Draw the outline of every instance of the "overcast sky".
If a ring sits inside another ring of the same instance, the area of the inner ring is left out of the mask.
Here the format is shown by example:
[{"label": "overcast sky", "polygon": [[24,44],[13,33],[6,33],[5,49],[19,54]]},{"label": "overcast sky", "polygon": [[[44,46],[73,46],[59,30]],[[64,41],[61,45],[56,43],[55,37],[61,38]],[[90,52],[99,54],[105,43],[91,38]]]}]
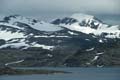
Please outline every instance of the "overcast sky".
[{"label": "overcast sky", "polygon": [[31,16],[43,16],[43,17],[47,15],[51,17],[51,16],[71,14],[74,13],[78,13],[78,12],[82,13],[95,14],[105,14],[120,15],[120,0],[0,0],[0,13],[1,15],[16,14]]}]

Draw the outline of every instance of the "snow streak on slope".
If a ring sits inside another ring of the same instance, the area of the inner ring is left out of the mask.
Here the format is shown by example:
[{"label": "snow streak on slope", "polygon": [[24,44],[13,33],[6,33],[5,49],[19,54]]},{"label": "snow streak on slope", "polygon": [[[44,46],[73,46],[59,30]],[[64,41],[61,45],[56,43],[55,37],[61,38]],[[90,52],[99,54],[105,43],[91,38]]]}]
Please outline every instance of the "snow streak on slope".
[{"label": "snow streak on slope", "polygon": [[19,42],[21,43],[11,43],[0,46],[0,50],[2,48],[7,48],[8,47],[13,48],[17,48],[18,49],[22,47],[29,47],[29,45],[24,42]]},{"label": "snow streak on slope", "polygon": [[41,48],[50,50],[54,48],[54,46],[50,46],[36,43],[36,42],[31,43],[33,44],[28,44],[24,42],[19,42],[15,43],[8,43],[1,46],[0,45],[0,49],[4,48],[8,48],[8,47],[12,48],[21,49],[19,48],[26,49],[30,47],[41,47]]},{"label": "snow streak on slope", "polygon": [[54,46],[49,46],[41,44],[39,44],[35,42],[33,42],[32,45],[32,47],[42,47],[44,49],[48,49],[49,50],[54,48]]}]

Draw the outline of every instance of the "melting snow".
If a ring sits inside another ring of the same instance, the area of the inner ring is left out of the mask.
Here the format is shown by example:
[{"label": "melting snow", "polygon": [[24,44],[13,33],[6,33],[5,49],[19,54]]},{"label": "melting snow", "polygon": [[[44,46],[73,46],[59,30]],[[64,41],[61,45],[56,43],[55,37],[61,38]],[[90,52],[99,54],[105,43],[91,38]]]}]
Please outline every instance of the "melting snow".
[{"label": "melting snow", "polygon": [[30,47],[43,47],[41,48],[46,49],[50,50],[54,48],[54,46],[50,46],[39,44],[35,42],[31,44],[33,45]]},{"label": "melting snow", "polygon": [[49,57],[53,57],[53,55],[49,54],[46,55]]},{"label": "melting snow", "polygon": [[41,36],[37,35],[39,36],[33,36],[37,38],[40,37],[48,38],[51,37],[70,37],[68,36],[58,36],[52,35],[48,36],[44,35],[45,36]]},{"label": "melting snow", "polygon": [[98,65],[96,66],[100,68],[104,66],[105,65]]},{"label": "melting snow", "polygon": [[73,33],[75,32],[68,31],[69,34],[74,35],[79,35],[75,33]]},{"label": "melting snow", "polygon": [[86,49],[86,51],[91,51],[95,49],[93,48],[89,48],[91,49]]},{"label": "melting snow", "polygon": [[96,55],[92,61],[92,62],[98,59],[100,57],[98,56],[104,54],[104,52],[99,52],[101,53],[96,53]]},{"label": "melting snow", "polygon": [[91,61],[94,61],[98,59],[99,57],[100,56],[95,56],[93,60]]},{"label": "melting snow", "polygon": [[99,53],[96,54],[99,55],[104,54],[104,52],[103,52]]},{"label": "melting snow", "polygon": [[90,41],[90,39],[86,39],[84,40]]},{"label": "melting snow", "polygon": [[35,42],[34,41],[31,45],[24,43],[26,42],[21,42],[17,43],[10,43],[0,46],[0,49],[10,47],[11,48],[15,48],[20,49],[18,48],[25,47],[21,49],[26,49],[30,47],[43,47],[41,48],[50,50],[54,48],[54,46],[50,46],[39,44]]},{"label": "melting snow", "polygon": [[0,46],[0,50],[2,48],[12,47],[10,48],[19,48],[25,46],[30,46],[24,42],[20,42],[22,43],[11,43]]},{"label": "melting snow", "polygon": [[100,39],[99,42],[102,43],[103,43],[103,40]]},{"label": "melting snow", "polygon": [[11,64],[15,64],[23,62],[25,60],[20,60],[18,61],[7,63],[4,65],[7,66]]}]

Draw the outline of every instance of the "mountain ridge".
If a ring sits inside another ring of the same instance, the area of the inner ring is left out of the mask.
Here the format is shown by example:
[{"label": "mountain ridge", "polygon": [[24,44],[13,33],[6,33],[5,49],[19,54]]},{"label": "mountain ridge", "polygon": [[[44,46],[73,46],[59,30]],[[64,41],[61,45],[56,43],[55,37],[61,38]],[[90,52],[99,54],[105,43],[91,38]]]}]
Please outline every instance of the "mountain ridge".
[{"label": "mountain ridge", "polygon": [[[112,64],[113,58],[115,56],[110,56],[112,55],[119,55],[117,51],[116,54],[112,53],[108,54],[107,49],[113,48],[115,51],[114,47],[116,46],[120,46],[116,44],[119,44],[120,34],[119,26],[115,25],[117,26],[109,25],[104,23],[100,20],[93,16],[84,14],[74,14],[74,15],[60,19],[57,19],[49,23],[35,19],[26,18],[22,16],[15,15],[4,17],[2,21],[0,21],[0,52],[6,53],[8,53],[5,51],[10,51],[12,55],[13,54],[16,55],[15,59],[23,58],[30,63],[29,65],[33,66],[37,65],[38,66],[93,66],[93,65],[97,66],[101,66],[114,65]],[[14,50],[17,50],[23,53],[21,57],[17,56],[21,53],[17,54],[15,53],[16,51]],[[9,57],[11,62],[12,61],[14,57]],[[32,61],[30,60],[34,61],[36,60],[35,64],[30,62]],[[106,59],[110,59],[112,61],[106,61]],[[117,57],[115,57],[115,63],[116,61]],[[119,65],[118,61],[116,64]],[[20,64],[23,65],[25,65],[24,64]],[[1,59],[2,60],[5,58]]]}]

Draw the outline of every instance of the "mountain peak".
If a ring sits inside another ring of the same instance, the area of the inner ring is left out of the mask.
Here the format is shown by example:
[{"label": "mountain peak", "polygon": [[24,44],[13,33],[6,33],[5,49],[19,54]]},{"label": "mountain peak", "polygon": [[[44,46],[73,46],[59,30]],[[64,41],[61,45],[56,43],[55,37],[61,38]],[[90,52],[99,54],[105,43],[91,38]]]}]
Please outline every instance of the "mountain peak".
[{"label": "mountain peak", "polygon": [[73,24],[77,22],[82,23],[84,21],[87,23],[93,20],[96,21],[101,22],[101,21],[94,17],[94,16],[81,13],[76,13],[71,16],[68,16],[61,19],[57,19],[53,21],[52,20],[52,24],[57,24],[55,25],[62,24],[69,24],[69,25]]},{"label": "mountain peak", "polygon": [[77,14],[74,14],[70,17],[76,19],[80,22],[87,19],[93,19],[94,17],[95,16],[85,14],[79,13],[75,13]]}]

